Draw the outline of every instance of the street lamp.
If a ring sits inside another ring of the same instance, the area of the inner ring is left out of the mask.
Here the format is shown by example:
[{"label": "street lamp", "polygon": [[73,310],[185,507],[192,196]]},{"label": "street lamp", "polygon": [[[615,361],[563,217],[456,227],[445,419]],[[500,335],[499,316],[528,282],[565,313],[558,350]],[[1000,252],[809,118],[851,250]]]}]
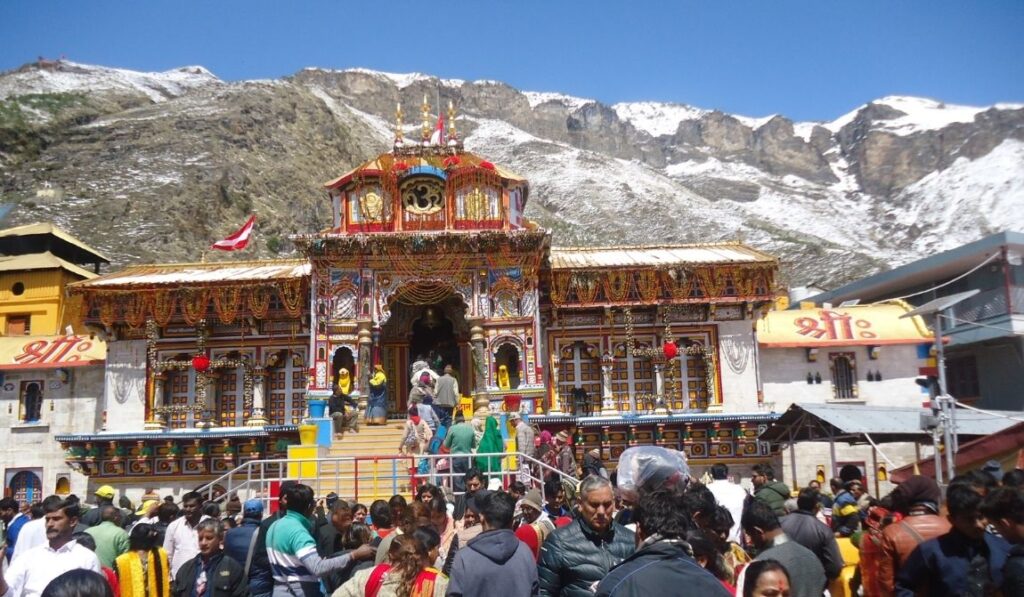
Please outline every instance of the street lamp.
[{"label": "street lamp", "polygon": [[[978,294],[981,290],[976,289],[935,299],[904,314],[900,318],[931,315],[933,320],[938,379],[937,395],[933,400],[938,403],[940,421],[946,453],[947,471],[950,480],[955,476],[955,455],[958,450],[958,441],[956,427],[955,399],[947,393],[947,388],[941,318],[943,312],[961,302]],[[933,433],[933,442],[935,446],[936,481],[941,484],[942,480],[941,460],[938,451],[938,427]]]}]

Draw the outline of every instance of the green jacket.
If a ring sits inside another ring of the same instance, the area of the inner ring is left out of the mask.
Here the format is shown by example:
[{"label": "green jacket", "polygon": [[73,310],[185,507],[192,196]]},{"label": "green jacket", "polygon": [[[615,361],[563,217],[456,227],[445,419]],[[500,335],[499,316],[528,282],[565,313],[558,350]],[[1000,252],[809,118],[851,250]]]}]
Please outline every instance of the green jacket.
[{"label": "green jacket", "polygon": [[754,495],[754,498],[768,505],[779,516],[785,515],[785,511],[784,507],[785,501],[791,497],[791,493],[789,487],[784,483],[780,481],[773,481],[761,487]]},{"label": "green jacket", "polygon": [[85,532],[91,535],[96,543],[96,555],[104,567],[113,568],[115,559],[129,550],[129,535],[124,529],[109,521],[105,521],[98,525],[88,528]]},{"label": "green jacket", "polygon": [[470,454],[477,445],[476,435],[472,427],[469,423],[464,422],[455,425],[448,431],[444,441],[444,446],[453,454]]}]

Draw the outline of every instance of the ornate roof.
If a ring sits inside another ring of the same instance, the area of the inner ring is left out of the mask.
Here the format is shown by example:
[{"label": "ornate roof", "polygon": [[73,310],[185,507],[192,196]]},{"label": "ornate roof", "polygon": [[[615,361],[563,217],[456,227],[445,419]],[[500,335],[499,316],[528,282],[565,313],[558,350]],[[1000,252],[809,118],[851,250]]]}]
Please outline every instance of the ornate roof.
[{"label": "ornate roof", "polygon": [[383,154],[356,167],[342,175],[323,184],[326,189],[338,189],[360,177],[376,177],[392,174],[396,176],[403,176],[420,172],[432,172],[444,176],[444,173],[472,169],[479,169],[492,171],[505,180],[518,183],[527,183],[525,178],[490,162],[475,154],[455,149],[435,148],[429,147],[410,150],[397,150]]},{"label": "ornate roof", "polygon": [[165,286],[177,287],[181,285],[220,285],[227,286],[242,283],[264,283],[308,277],[310,273],[310,263],[304,259],[292,260],[239,261],[204,263],[155,264],[129,266],[122,270],[90,280],[69,285],[76,290],[91,290],[145,288]]}]

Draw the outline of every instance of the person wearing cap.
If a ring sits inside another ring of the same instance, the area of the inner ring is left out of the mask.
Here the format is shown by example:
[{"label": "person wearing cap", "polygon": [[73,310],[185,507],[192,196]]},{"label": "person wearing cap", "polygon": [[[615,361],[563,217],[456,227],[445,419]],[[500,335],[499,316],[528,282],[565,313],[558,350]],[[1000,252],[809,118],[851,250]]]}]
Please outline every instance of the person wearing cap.
[{"label": "person wearing cap", "polygon": [[103,485],[96,490],[94,494],[97,499],[97,503],[95,507],[85,512],[78,523],[84,527],[90,527],[98,525],[103,521],[102,516],[102,508],[106,505],[112,505],[115,495],[115,491],[113,487],[109,485]]},{"label": "person wearing cap", "polygon": [[242,506],[242,520],[240,525],[231,529],[226,533],[224,541],[224,553],[244,566],[244,571],[247,579],[252,560],[251,555],[255,549],[255,541],[258,536],[264,508],[261,499],[248,499]]},{"label": "person wearing cap", "polygon": [[585,453],[583,463],[583,476],[595,475],[604,478],[608,478],[609,476],[606,468],[601,460],[600,448],[592,448]]},{"label": "person wearing cap", "polygon": [[555,529],[555,524],[543,509],[541,494],[539,490],[535,488],[527,492],[525,496],[520,500],[518,506],[521,514],[514,532],[517,538],[529,547],[533,555],[535,561],[539,558],[540,548],[549,534]]},{"label": "person wearing cap", "polygon": [[481,492],[474,496],[472,507],[480,514],[482,532],[456,553],[446,595],[455,597],[485,595],[496,597],[529,597],[538,594],[539,588],[537,567],[528,547],[517,539],[511,529],[515,507],[515,500],[505,492]]},{"label": "person wearing cap", "polygon": [[562,430],[555,435],[555,455],[553,460],[557,463],[557,468],[563,473],[571,477],[577,477],[581,476],[571,444],[569,442],[570,436],[568,431]]},{"label": "person wearing cap", "polygon": [[541,547],[538,569],[541,596],[582,597],[593,594],[593,586],[608,574],[610,569],[634,552],[636,545],[634,533],[613,521],[614,506],[615,502],[613,488],[609,480],[594,476],[585,478],[580,485],[578,503],[580,516],[566,526],[553,531]]},{"label": "person wearing cap", "polygon": [[1003,475],[1002,466],[997,460],[988,460],[981,469],[981,470],[993,476],[997,482],[1001,483]]},{"label": "person wearing cap", "polygon": [[905,516],[901,521],[887,526],[881,531],[880,550],[877,559],[877,583],[882,597],[894,595],[896,574],[919,544],[949,532],[951,528],[950,522],[939,514],[942,493],[935,479],[921,475],[914,475],[897,486],[890,494],[893,508]]},{"label": "person wearing cap", "polygon": [[140,505],[138,509],[135,513],[135,520],[130,528],[142,523],[154,525],[159,522],[158,513],[160,502],[156,499],[145,499]]}]

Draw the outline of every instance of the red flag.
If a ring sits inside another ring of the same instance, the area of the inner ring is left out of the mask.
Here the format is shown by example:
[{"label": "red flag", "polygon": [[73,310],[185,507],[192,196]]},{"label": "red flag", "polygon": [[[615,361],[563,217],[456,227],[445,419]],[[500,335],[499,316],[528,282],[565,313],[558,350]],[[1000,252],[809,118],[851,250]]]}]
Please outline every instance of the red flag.
[{"label": "red flag", "polygon": [[241,228],[224,239],[213,243],[211,248],[220,250],[231,251],[244,249],[247,245],[255,223],[256,216],[254,213]]},{"label": "red flag", "polygon": [[445,132],[443,115],[439,115],[435,130],[430,139],[430,144],[436,146],[444,145],[445,139]]}]

